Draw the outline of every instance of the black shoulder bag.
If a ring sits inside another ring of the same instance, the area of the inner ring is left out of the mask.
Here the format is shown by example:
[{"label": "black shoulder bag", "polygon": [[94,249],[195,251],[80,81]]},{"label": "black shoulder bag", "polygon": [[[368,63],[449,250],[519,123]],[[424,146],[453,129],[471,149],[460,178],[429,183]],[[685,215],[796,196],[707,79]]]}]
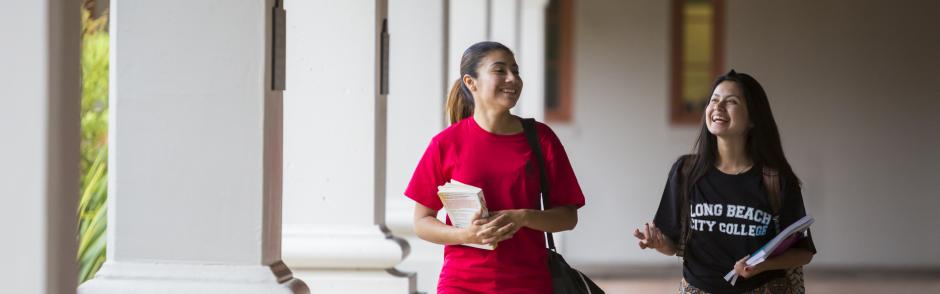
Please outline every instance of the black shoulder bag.
[{"label": "black shoulder bag", "polygon": [[[551,274],[554,293],[559,294],[603,294],[606,293],[584,274],[568,265],[562,256],[557,252],[551,232],[545,232],[548,243],[548,266]],[[541,195],[543,210],[549,208],[549,185],[547,177],[546,167],[536,132],[534,119],[528,118],[522,120],[525,136],[539,164],[540,175]]]}]

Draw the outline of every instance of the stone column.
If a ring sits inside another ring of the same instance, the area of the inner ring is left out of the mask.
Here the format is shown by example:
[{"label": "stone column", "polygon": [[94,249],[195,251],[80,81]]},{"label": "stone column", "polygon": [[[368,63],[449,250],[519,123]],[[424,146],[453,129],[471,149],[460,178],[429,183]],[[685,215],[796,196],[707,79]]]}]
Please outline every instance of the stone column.
[{"label": "stone column", "polygon": [[68,0],[35,0],[6,2],[0,13],[3,44],[0,48],[0,62],[3,66],[0,76],[3,106],[0,110],[0,132],[3,136],[0,151],[4,156],[4,165],[0,173],[0,195],[6,208],[0,215],[0,222],[6,225],[4,241],[0,243],[0,251],[5,253],[5,265],[0,271],[0,293],[20,293],[65,294],[74,293],[77,285],[76,246],[76,208],[79,196],[79,152],[80,72],[79,55],[80,33],[79,2]]},{"label": "stone column", "polygon": [[415,291],[414,274],[405,274],[393,269],[408,254],[408,244],[402,240],[392,237],[385,224],[386,180],[386,92],[388,84],[383,75],[388,60],[383,51],[385,41],[398,42],[394,35],[388,36],[386,0],[366,1],[289,1],[287,8],[291,14],[288,20],[288,89],[285,93],[285,198],[283,247],[285,260],[315,293],[411,293]]},{"label": "stone column", "polygon": [[389,30],[395,41],[391,43],[390,92],[388,96],[388,166],[386,191],[387,197],[387,223],[393,234],[408,241],[411,249],[409,256],[396,267],[400,270],[417,273],[417,291],[427,293],[436,293],[437,282],[443,261],[443,246],[422,240],[416,236],[413,229],[414,201],[404,196],[403,193],[419,160],[432,137],[445,127],[444,102],[453,81],[447,79],[447,1],[435,0],[390,0],[389,5]]},{"label": "stone column", "polygon": [[[520,65],[520,71],[524,81],[524,88],[516,108],[521,116],[535,118],[540,121],[544,120],[545,100],[545,53],[546,49],[545,32],[546,11],[549,0],[520,0],[518,49],[516,49],[517,61]],[[560,241],[556,237],[556,244]]]},{"label": "stone column", "polygon": [[449,83],[452,83],[459,78],[459,67],[460,59],[465,49],[477,42],[490,40],[492,35],[490,13],[490,8],[492,0],[449,0],[448,47],[448,67],[447,74]]},{"label": "stone column", "polygon": [[307,288],[281,261],[281,153],[282,93],[272,88],[273,24],[275,0],[232,1],[214,0],[152,0],[148,1],[114,1],[111,5],[111,59],[108,248],[107,261],[94,279],[82,285],[79,294],[126,293],[309,293]]},{"label": "stone column", "polygon": [[499,42],[508,47],[518,54],[520,42],[520,21],[522,0],[491,0],[489,4],[490,35],[489,39],[493,41]]}]

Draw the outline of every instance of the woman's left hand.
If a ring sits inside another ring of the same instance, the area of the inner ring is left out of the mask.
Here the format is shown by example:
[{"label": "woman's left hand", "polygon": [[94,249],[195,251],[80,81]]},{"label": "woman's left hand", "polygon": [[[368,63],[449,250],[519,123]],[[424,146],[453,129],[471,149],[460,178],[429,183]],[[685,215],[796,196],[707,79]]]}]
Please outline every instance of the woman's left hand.
[{"label": "woman's left hand", "polygon": [[745,278],[749,278],[759,274],[764,270],[760,266],[760,264],[753,266],[747,266],[746,262],[750,255],[744,257],[735,263],[734,270],[740,277]]},{"label": "woman's left hand", "polygon": [[478,234],[483,238],[483,243],[496,245],[495,244],[510,238],[520,229],[526,225],[527,211],[522,209],[510,210],[495,211],[485,220],[478,220],[479,224],[481,228]]}]

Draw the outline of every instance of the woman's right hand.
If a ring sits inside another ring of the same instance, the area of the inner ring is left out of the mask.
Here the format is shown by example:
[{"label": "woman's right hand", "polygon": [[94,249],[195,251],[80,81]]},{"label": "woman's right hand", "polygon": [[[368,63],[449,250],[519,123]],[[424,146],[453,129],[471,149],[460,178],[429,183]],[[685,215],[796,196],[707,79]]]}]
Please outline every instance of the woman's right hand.
[{"label": "woman's right hand", "polygon": [[675,254],[675,249],[671,242],[654,224],[646,223],[642,230],[636,228],[633,234],[639,241],[639,247],[642,249],[654,249],[664,254],[669,255]]}]

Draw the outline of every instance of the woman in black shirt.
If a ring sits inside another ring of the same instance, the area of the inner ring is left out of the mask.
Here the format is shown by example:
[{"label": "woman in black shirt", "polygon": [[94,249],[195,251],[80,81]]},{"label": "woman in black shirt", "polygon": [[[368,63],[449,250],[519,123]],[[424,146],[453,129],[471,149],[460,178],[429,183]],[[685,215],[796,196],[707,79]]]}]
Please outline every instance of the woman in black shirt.
[{"label": "woman in black shirt", "polygon": [[[806,215],[800,188],[800,181],[793,172],[783,153],[778,130],[772,115],[767,96],[760,84],[749,75],[732,71],[715,80],[713,93],[707,105],[699,137],[695,145],[693,154],[680,157],[672,166],[661,202],[653,222],[634,232],[642,249],[654,249],[665,255],[681,255],[683,259],[683,279],[680,293],[776,293],[786,288],[785,270],[808,264],[816,251],[809,233],[788,250],[753,267],[745,266],[748,256],[773,238],[777,230],[784,228]],[[779,180],[779,201],[776,209],[769,196],[764,181],[770,175]],[[724,280],[725,273],[733,269],[741,276],[734,285]]]}]

